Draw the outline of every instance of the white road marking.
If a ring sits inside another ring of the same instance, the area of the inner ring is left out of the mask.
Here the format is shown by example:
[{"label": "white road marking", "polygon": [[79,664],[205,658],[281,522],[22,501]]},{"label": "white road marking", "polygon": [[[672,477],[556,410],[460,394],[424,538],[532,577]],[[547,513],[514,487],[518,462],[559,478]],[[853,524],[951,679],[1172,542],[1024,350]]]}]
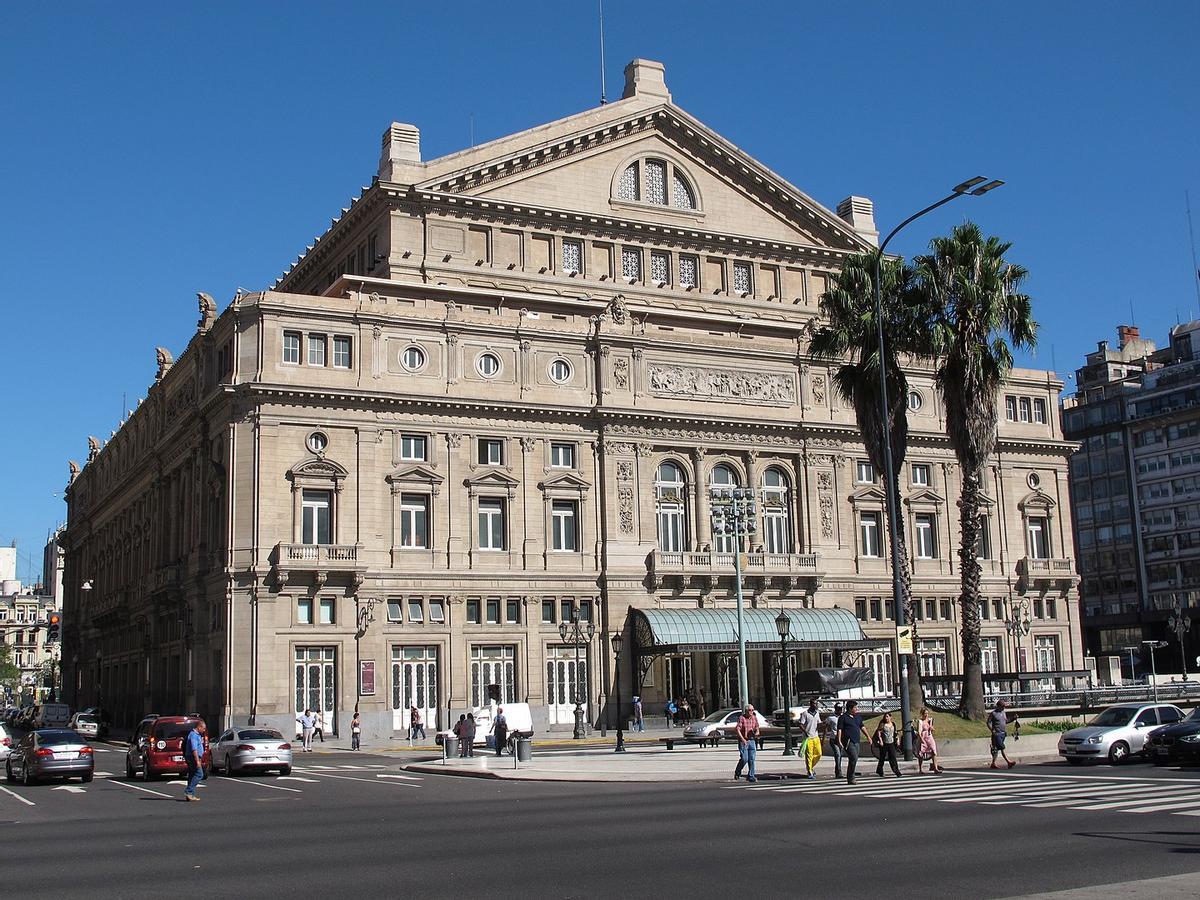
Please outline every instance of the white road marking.
[{"label": "white road marking", "polygon": [[391,779],[398,779],[414,781],[419,781],[423,780],[421,777],[417,776],[401,774],[376,774],[376,778]]},{"label": "white road marking", "polygon": [[278,780],[283,780],[310,783],[318,783],[317,779],[294,776],[278,776]]},{"label": "white road marking", "polygon": [[171,795],[130,783],[126,781],[110,780],[108,784],[118,785],[147,793],[168,799],[174,799]]},{"label": "white road marking", "polygon": [[[316,776],[324,778],[333,778],[345,780],[351,780],[369,784],[378,784],[378,781],[353,776],[323,772],[313,772]],[[387,784],[394,786],[420,789],[420,785],[403,782],[384,782]]]},{"label": "white road marking", "polygon": [[99,771],[94,772],[95,777],[113,777],[114,773]]},{"label": "white road marking", "polygon": [[298,789],[270,784],[257,781],[238,779],[236,778],[222,777],[222,781],[237,783],[247,785],[253,785],[263,788],[296,793],[303,793]]},{"label": "white road marking", "polygon": [[51,789],[55,791],[66,791],[73,794],[82,793],[86,793],[85,789],[81,787],[66,785],[59,785]]},{"label": "white road marking", "polygon": [[4,786],[0,785],[0,790],[10,795],[26,805],[35,806],[35,802],[27,799]]}]

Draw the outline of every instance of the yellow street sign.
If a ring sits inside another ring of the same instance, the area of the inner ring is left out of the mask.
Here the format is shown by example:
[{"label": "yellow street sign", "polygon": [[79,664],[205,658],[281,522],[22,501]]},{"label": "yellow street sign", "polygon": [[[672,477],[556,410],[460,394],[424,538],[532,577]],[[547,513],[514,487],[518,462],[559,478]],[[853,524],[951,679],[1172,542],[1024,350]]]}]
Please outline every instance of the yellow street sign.
[{"label": "yellow street sign", "polygon": [[913,628],[911,625],[897,626],[897,653],[901,655],[909,655],[913,653]]}]

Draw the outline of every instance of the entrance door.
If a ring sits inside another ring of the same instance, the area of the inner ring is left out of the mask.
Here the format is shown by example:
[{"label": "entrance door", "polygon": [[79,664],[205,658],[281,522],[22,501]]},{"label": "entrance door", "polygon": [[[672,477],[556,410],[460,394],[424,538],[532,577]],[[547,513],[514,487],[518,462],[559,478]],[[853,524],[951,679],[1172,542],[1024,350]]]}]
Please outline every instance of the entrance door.
[{"label": "entrance door", "polygon": [[739,663],[737,654],[723,654],[717,657],[717,664],[714,672],[715,678],[714,692],[717,700],[717,709],[739,706],[740,699],[739,682]]},{"label": "entrance door", "polygon": [[547,648],[546,681],[548,720],[550,724],[574,724],[574,708],[577,692],[585,714],[585,721],[590,721],[587,685],[587,658],[586,651],[581,650],[577,669],[574,648],[566,646],[552,646]]},{"label": "entrance door", "polygon": [[489,689],[494,685],[498,690],[500,703],[516,702],[516,687],[514,657],[515,649],[512,645],[478,646],[471,647],[471,693],[472,707],[477,708],[489,705]]},{"label": "entrance door", "polygon": [[398,731],[408,729],[411,724],[411,707],[416,706],[427,731],[434,731],[438,726],[438,648],[434,646],[392,646],[392,695],[393,729]]},{"label": "entrance door", "polygon": [[322,713],[326,731],[331,734],[336,731],[336,648],[330,646],[297,647],[295,653],[295,710],[297,717],[306,709]]}]

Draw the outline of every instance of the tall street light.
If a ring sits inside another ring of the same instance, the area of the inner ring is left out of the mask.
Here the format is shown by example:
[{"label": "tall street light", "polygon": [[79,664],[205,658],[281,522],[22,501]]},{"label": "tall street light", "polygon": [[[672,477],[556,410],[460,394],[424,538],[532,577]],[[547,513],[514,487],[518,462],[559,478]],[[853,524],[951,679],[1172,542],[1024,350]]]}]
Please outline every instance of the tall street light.
[{"label": "tall street light", "polygon": [[[886,236],[875,255],[874,264],[873,291],[879,359],[880,411],[883,435],[886,484],[885,491],[891,553],[893,589],[893,605],[897,630],[907,624],[903,602],[903,589],[897,538],[900,532],[899,519],[899,499],[895,487],[887,390],[887,370],[882,309],[881,274],[883,255],[889,243],[903,228],[924,215],[962,196],[980,196],[1004,184],[1005,182],[977,176],[954,187],[950,194],[905,219]],[[900,659],[900,681],[903,751],[906,760],[912,760],[912,723],[908,689],[908,654],[901,654]]]},{"label": "tall street light", "polygon": [[[1016,673],[1019,677],[1021,673],[1020,654],[1020,640],[1029,634],[1031,627],[1028,603],[1025,599],[1014,601],[1010,600],[1010,616],[1005,622],[1005,628],[1012,640]],[[1021,684],[1018,676],[1018,692],[1020,692]]]},{"label": "tall street light", "polygon": [[620,678],[620,658],[623,641],[623,636],[621,632],[614,632],[611,637],[611,644],[614,655],[614,676],[616,696],[617,718],[617,729],[616,744],[614,752],[626,752],[623,734],[622,705]]},{"label": "tall street light", "polygon": [[781,678],[784,694],[784,750],[782,755],[787,756],[795,755],[792,745],[791,726],[791,683],[787,652],[787,640],[790,634],[791,622],[785,610],[781,609],[775,620],[781,646],[780,667]]},{"label": "tall street light", "polygon": [[746,651],[743,622],[743,609],[744,605],[741,564],[742,538],[746,537],[748,541],[757,532],[757,514],[756,493],[753,488],[714,488],[711,493],[713,534],[734,537],[734,557],[739,668],[739,705],[743,710],[748,704],[748,687]]},{"label": "tall street light", "polygon": [[1191,618],[1186,615],[1178,598],[1176,598],[1167,623],[1168,629],[1175,634],[1180,645],[1181,661],[1184,681],[1188,680],[1186,664],[1186,653],[1184,645],[1184,639],[1192,624]]},{"label": "tall street light", "polygon": [[1165,642],[1161,642],[1154,640],[1145,640],[1140,643],[1149,647],[1152,670],[1151,676],[1152,682],[1152,692],[1153,702],[1158,703],[1157,678],[1155,650],[1165,645]]},{"label": "tall street light", "polygon": [[579,740],[585,738],[584,712],[582,706],[583,694],[581,684],[586,680],[581,676],[580,653],[581,649],[589,645],[595,634],[595,626],[590,617],[585,626],[580,620],[578,607],[571,611],[570,628],[566,622],[560,622],[559,629],[560,637],[563,642],[575,647],[574,708],[574,726],[573,739]]}]

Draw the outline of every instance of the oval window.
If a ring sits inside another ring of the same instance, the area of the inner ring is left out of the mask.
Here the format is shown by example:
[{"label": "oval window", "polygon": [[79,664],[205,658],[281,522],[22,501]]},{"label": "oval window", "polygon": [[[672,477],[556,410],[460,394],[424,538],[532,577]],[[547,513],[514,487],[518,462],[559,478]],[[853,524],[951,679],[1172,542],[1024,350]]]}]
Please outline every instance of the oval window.
[{"label": "oval window", "polygon": [[487,378],[491,378],[498,374],[500,370],[500,360],[495,354],[488,352],[479,355],[476,362],[477,371],[483,376]]},{"label": "oval window", "polygon": [[308,436],[306,443],[309,450],[315,454],[323,454],[327,447],[328,443],[328,436],[323,432],[319,431],[315,431]]},{"label": "oval window", "polygon": [[915,391],[909,391],[907,398],[907,405],[910,411],[916,412],[920,410],[923,404],[923,400],[920,394]]},{"label": "oval window", "polygon": [[425,352],[418,346],[412,345],[405,348],[402,353],[401,360],[403,367],[410,371],[416,371],[421,369],[425,365],[426,359]]},{"label": "oval window", "polygon": [[572,372],[570,364],[565,359],[556,359],[551,363],[549,371],[550,377],[554,382],[561,384],[565,383],[570,380]]}]

